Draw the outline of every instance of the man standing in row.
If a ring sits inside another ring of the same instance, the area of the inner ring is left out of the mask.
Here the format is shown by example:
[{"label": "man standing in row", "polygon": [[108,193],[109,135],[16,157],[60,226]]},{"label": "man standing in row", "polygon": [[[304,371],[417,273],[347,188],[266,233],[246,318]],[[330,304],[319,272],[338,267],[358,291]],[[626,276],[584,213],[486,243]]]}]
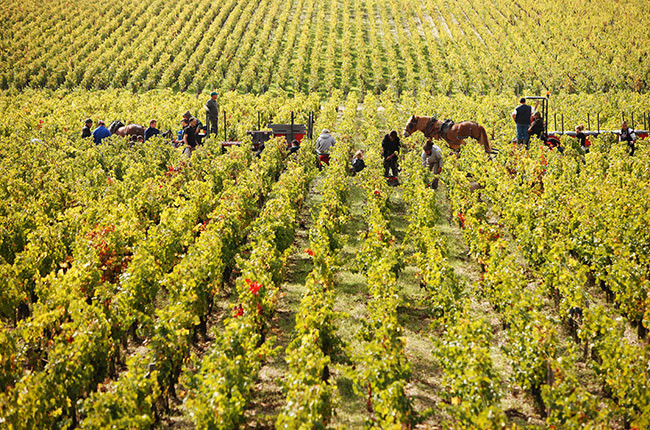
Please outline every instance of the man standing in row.
[{"label": "man standing in row", "polygon": [[384,160],[385,177],[389,177],[389,169],[392,173],[392,177],[397,179],[398,173],[398,157],[400,146],[400,140],[395,129],[388,134],[385,135],[382,144],[382,149]]},{"label": "man standing in row", "polygon": [[524,144],[528,150],[530,137],[529,136],[528,130],[531,123],[531,117],[533,113],[532,107],[526,104],[526,98],[522,97],[520,100],[520,105],[516,107],[512,113],[512,117],[516,124],[516,137],[518,145]]},{"label": "man standing in row", "polygon": [[208,120],[206,136],[208,136],[212,133],[218,133],[218,106],[217,101],[218,93],[214,91],[210,95],[211,97],[206,103],[205,107],[208,118]]},{"label": "man standing in row", "polygon": [[197,121],[195,117],[190,117],[189,124],[184,128],[182,141],[184,145],[183,153],[189,158],[191,158],[192,154],[195,149],[197,145],[197,140],[196,129]]}]

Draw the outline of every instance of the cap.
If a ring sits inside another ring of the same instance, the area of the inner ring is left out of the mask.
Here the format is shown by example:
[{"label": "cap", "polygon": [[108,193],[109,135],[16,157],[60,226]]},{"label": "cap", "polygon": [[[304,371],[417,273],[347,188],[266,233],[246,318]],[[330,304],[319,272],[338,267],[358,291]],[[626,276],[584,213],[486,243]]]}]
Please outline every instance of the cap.
[{"label": "cap", "polygon": [[212,96],[218,95],[219,94],[215,91],[213,91],[209,94]]},{"label": "cap", "polygon": [[104,125],[105,124],[103,120],[99,120],[98,123],[98,125]]},{"label": "cap", "polygon": [[84,121],[84,124],[92,123],[92,119],[88,118]]},{"label": "cap", "polygon": [[188,119],[192,117],[192,116],[189,110],[187,111],[183,114],[183,117],[187,119]]}]

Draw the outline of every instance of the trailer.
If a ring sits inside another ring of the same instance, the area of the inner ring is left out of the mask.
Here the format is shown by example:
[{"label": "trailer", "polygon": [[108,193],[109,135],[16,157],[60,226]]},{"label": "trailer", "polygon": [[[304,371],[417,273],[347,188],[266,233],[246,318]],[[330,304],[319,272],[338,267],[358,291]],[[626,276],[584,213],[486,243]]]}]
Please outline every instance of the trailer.
[{"label": "trailer", "polygon": [[[549,117],[549,107],[550,93],[547,92],[546,96],[525,96],[525,100],[535,100],[541,102],[542,106],[541,112],[544,125],[544,135],[547,139],[551,138],[559,139],[559,136],[565,135],[573,137],[577,136],[575,131],[564,131],[564,119],[562,114],[561,117],[561,129],[558,131],[557,122],[557,114],[555,114],[554,119],[555,131],[548,131]],[[631,126],[638,139],[647,139],[650,134],[649,127],[650,129],[650,118],[643,114],[644,126],[645,129],[637,130],[634,129],[634,116],[632,116],[632,122]],[[600,117],[598,113],[596,117],[597,123],[597,131],[589,130],[582,132],[587,136],[597,136],[608,133],[618,135],[620,134],[621,130],[600,130]],[[587,115],[587,128],[591,128],[589,113]],[[622,114],[622,120],[625,120],[625,116]]]},{"label": "trailer", "polygon": [[[619,135],[621,132],[621,130],[602,130],[598,131],[582,131],[587,136],[592,136],[596,137],[602,134],[612,134]],[[550,136],[560,136],[564,135],[572,137],[575,137],[577,133],[574,131],[549,131],[548,134]],[[647,139],[650,134],[650,130],[633,130],[638,139]]]},{"label": "trailer", "polygon": [[[287,124],[274,123],[270,123],[265,127],[272,130],[258,130],[247,131],[247,135],[251,136],[253,149],[257,150],[261,147],[268,141],[273,138],[284,137],[288,144],[295,140],[301,141],[306,137],[313,139],[313,132],[314,114],[309,112],[307,124],[295,124],[295,113],[291,111],[291,123]],[[260,128],[261,119],[258,114],[258,129]],[[236,142],[228,142],[231,146]]]}]

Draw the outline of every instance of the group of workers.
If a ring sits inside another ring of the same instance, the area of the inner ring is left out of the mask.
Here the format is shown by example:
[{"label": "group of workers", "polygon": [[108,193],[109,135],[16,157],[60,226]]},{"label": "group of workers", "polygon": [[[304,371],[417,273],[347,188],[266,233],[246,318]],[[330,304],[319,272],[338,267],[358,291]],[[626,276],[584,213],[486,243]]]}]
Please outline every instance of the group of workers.
[{"label": "group of workers", "polygon": [[[546,136],[545,131],[544,122],[541,114],[537,109],[539,105],[539,100],[536,104],[534,109],[526,103],[526,98],[520,98],[520,104],[512,111],[512,118],[516,125],[516,140],[518,144],[524,145],[528,150],[531,136],[535,136],[545,144],[551,147],[555,147],[562,151],[559,139],[554,136]],[[621,129],[618,135],[618,141],[627,144],[629,155],[634,155],[637,137],[633,129],[629,128],[626,121],[622,121]],[[575,127],[575,137],[578,141],[583,152],[588,153],[590,144],[584,131],[584,125],[581,124]]]},{"label": "group of workers", "polygon": [[[202,138],[207,134],[216,132],[218,128],[218,106],[217,101],[218,93],[213,91],[210,95],[210,99],[206,102],[205,107],[208,120],[208,124],[205,126],[187,110],[180,122],[181,128],[178,132],[177,139],[173,139],[172,143],[178,147],[183,146],[183,151],[189,158],[196,147],[201,144]],[[93,130],[93,122],[90,118],[85,120],[81,135],[82,138],[92,138],[95,144],[100,145],[103,139],[110,137],[112,133],[106,126],[103,120],[97,121],[97,127]],[[135,142],[144,142],[155,136],[162,135],[158,127],[157,120],[153,119],[149,121],[149,126],[141,133],[132,134],[132,140]]]},{"label": "group of workers", "polygon": [[92,137],[95,144],[99,145],[103,139],[111,136],[111,132],[107,129],[103,120],[99,120],[95,129],[91,131],[93,124],[93,120],[89,118],[85,120],[81,135],[82,138],[87,138]]},{"label": "group of workers", "polygon": [[[382,143],[382,154],[384,171],[384,175],[388,180],[390,184],[398,184],[397,178],[399,171],[399,166],[398,162],[400,150],[400,139],[397,132],[394,130],[384,136]],[[442,172],[443,158],[442,150],[436,145],[430,142],[426,142],[422,150],[421,157],[421,163],[426,167],[435,175],[430,186],[435,189],[438,187],[438,175]],[[336,141],[328,129],[323,129],[316,142],[316,150],[318,157],[318,167],[321,169],[323,164],[329,165],[331,148],[335,145]],[[352,174],[358,173],[366,167],[364,159],[364,150],[358,150],[354,155],[351,162],[351,170]]]},{"label": "group of workers", "polygon": [[[171,141],[174,145],[183,147],[183,153],[189,158],[205,136],[218,130],[218,115],[217,92],[213,91],[205,105],[208,122],[205,126],[187,110],[183,116],[177,138]],[[526,103],[526,98],[520,98],[520,104],[512,111],[512,118],[516,125],[516,141],[528,149],[531,136],[535,136],[547,145],[561,149],[558,138],[546,136],[541,112],[537,111],[539,100],[534,108]],[[398,162],[400,149],[400,138],[394,130],[384,136],[382,143],[384,174],[388,180],[396,183],[399,170]],[[442,170],[443,156],[441,148],[431,142],[427,142],[422,149],[421,160],[423,165],[436,176],[432,183],[432,188],[437,188],[438,176]],[[330,151],[336,142],[329,130],[323,129],[316,142],[317,162],[319,169],[325,164],[329,165]],[[93,122],[87,118],[82,129],[81,138],[93,138],[94,144],[101,144],[102,140],[111,136],[111,132],[105,125],[104,121],[99,120],[96,128],[92,130]],[[630,155],[634,155],[636,138],[634,131],[623,121],[618,141],[627,143]],[[157,121],[152,119],[143,134],[133,136],[138,141],[143,142],[162,133],[157,127]],[[351,171],[356,174],[365,168],[364,155],[363,150],[358,150],[353,157]],[[576,137],[585,153],[589,151],[589,143],[584,132],[584,125],[575,127]],[[299,141],[293,140],[286,148],[292,154],[300,149]],[[264,149],[262,145],[258,150],[258,155]]]}]

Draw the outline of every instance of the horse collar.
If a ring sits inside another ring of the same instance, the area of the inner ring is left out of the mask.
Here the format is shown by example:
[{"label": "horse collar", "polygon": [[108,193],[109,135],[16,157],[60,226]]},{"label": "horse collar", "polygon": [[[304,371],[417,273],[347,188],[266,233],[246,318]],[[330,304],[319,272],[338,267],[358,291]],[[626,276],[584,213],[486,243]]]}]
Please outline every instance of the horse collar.
[{"label": "horse collar", "polygon": [[433,137],[431,134],[433,130],[434,125],[437,120],[435,117],[430,117],[430,119],[424,131],[424,135],[428,138]]}]

